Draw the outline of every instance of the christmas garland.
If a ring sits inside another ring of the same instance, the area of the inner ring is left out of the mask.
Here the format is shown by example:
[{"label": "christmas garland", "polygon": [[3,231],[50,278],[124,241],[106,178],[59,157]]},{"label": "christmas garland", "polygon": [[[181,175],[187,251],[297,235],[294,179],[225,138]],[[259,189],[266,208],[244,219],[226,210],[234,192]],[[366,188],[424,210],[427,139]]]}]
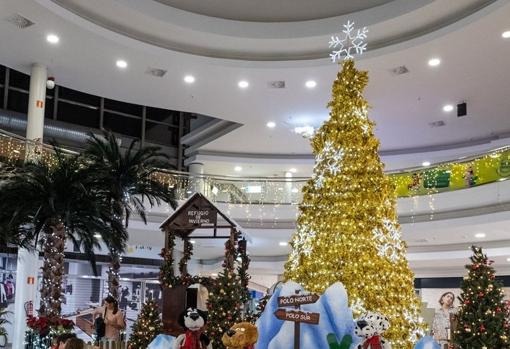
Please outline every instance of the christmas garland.
[{"label": "christmas garland", "polygon": [[[160,254],[164,260],[160,268],[160,274],[159,276],[161,287],[166,287],[171,288],[182,285],[187,287],[193,284],[201,284],[207,287],[214,286],[214,279],[202,276],[193,276],[187,273],[187,272],[182,275],[176,276],[174,273],[174,267],[173,250],[175,246],[175,237],[173,234],[169,234],[168,239],[168,248],[163,248]],[[187,264],[192,255],[192,245],[189,241],[185,240],[185,246],[183,258],[179,261],[179,269],[181,273],[184,271]]]}]

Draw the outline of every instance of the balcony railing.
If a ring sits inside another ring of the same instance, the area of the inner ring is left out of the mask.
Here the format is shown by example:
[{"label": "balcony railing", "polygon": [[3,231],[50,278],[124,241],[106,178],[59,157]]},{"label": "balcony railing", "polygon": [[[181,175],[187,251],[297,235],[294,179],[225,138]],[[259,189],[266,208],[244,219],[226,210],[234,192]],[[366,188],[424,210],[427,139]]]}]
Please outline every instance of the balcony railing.
[{"label": "balcony railing", "polygon": [[[184,199],[196,191],[200,191],[213,201],[232,204],[299,204],[302,199],[302,188],[310,178],[264,177],[235,177],[212,175],[198,175],[182,172],[163,170],[157,173],[157,179],[175,189],[179,199]],[[418,168],[395,171],[387,174],[395,186],[396,196],[401,197],[406,197],[432,194],[442,192],[464,189],[504,180],[510,178],[510,145],[485,153],[452,162],[441,163],[425,168]],[[0,130],[0,157],[2,161],[13,162],[22,160],[37,153],[46,161],[52,162],[53,150],[51,146],[29,141],[23,138]]]}]

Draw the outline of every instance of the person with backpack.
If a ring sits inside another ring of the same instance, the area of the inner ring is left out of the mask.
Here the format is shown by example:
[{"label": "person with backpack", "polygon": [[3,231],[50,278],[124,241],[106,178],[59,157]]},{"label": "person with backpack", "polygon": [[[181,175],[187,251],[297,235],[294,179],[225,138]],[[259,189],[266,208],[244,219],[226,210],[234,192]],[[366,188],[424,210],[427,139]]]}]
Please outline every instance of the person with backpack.
[{"label": "person with backpack", "polygon": [[109,296],[104,299],[104,306],[96,308],[93,314],[96,336],[96,340],[113,340],[117,341],[120,340],[120,333],[126,326],[123,313],[119,308],[117,300],[113,296]]}]

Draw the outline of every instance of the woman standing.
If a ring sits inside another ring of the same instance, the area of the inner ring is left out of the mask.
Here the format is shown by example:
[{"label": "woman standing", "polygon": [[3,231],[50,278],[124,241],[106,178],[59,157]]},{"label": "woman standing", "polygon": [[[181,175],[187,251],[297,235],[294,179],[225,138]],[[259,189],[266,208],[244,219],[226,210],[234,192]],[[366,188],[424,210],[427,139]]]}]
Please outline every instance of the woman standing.
[{"label": "woman standing", "polygon": [[104,301],[104,306],[96,308],[94,312],[94,320],[98,317],[102,317],[104,321],[105,327],[105,335],[102,339],[120,341],[120,331],[126,328],[123,312],[119,310],[118,302],[113,296],[107,296]]},{"label": "woman standing", "polygon": [[453,306],[455,295],[451,292],[446,292],[440,297],[439,302],[441,308],[436,311],[433,323],[433,331],[434,339],[440,344],[441,348],[448,348],[449,344],[451,340],[452,326],[451,321],[452,316],[457,314],[457,310]]}]

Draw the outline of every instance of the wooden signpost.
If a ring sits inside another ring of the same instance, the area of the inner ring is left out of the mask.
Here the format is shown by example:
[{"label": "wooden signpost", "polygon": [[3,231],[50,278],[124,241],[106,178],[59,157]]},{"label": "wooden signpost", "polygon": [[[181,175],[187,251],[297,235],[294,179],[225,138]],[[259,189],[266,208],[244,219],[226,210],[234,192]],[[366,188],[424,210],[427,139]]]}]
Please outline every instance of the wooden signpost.
[{"label": "wooden signpost", "polygon": [[306,312],[299,310],[301,305],[316,303],[319,299],[319,295],[313,294],[299,295],[300,290],[296,290],[296,295],[283,297],[278,297],[278,306],[281,307],[291,306],[295,308],[295,310],[277,309],[274,314],[279,319],[285,321],[294,321],[294,349],[300,349],[300,324],[303,323],[315,325],[319,324],[320,313]]}]

